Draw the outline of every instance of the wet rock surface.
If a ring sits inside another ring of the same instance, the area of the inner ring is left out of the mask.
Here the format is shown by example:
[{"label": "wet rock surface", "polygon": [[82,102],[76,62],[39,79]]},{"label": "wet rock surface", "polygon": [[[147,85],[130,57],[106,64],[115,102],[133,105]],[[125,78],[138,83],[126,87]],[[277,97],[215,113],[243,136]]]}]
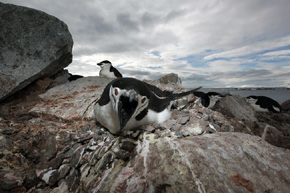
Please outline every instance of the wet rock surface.
[{"label": "wet rock surface", "polygon": [[[45,79],[37,81],[24,92],[0,105],[0,192],[7,192],[287,192],[290,187],[290,179],[288,175],[290,171],[289,128],[289,113],[256,113],[244,102],[242,97],[234,96],[230,99],[218,102],[213,110],[205,108],[200,104],[200,99],[190,95],[173,103],[172,117],[168,120],[161,124],[144,126],[134,132],[124,136],[115,136],[78,109],[88,109],[100,96],[105,85],[112,80],[96,77],[81,79],[50,88],[46,85],[52,85],[53,79]],[[184,90],[173,83],[168,85],[155,82],[162,89]],[[232,112],[232,108],[240,108],[248,113]],[[80,97],[71,99],[74,92],[81,93]],[[63,106],[66,102],[68,104],[79,103],[78,106],[69,105]],[[39,95],[32,94],[39,88]],[[87,102],[75,102],[81,99]],[[254,117],[249,118],[250,112]],[[51,108],[57,109],[52,112]],[[68,112],[72,113],[69,117]]]},{"label": "wet rock surface", "polygon": [[72,52],[73,40],[66,24],[58,19],[41,11],[9,4],[0,3],[0,57],[0,82],[1,86],[0,91],[0,101],[22,89],[31,83],[41,78],[52,76],[70,64],[72,60]]}]

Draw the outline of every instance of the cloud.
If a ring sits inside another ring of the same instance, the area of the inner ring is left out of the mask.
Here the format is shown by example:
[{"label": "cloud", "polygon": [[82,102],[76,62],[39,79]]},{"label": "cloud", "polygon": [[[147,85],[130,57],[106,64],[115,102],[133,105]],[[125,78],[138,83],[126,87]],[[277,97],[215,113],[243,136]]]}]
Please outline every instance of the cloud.
[{"label": "cloud", "polygon": [[[124,75],[139,78],[154,79],[171,72],[177,73],[182,79],[184,87],[191,87],[195,85],[201,85],[205,87],[216,87],[250,85],[287,85],[290,81],[285,75],[289,72],[290,27],[289,23],[290,17],[290,0],[278,0],[274,3],[270,1],[258,0],[233,1],[229,0],[219,1],[215,0],[211,1],[198,0],[194,1],[165,0],[155,1],[136,1],[132,0],[124,1],[111,0],[107,1],[99,1],[95,0],[80,2],[76,0],[64,0],[60,1],[52,0],[4,0],[4,2],[27,6],[44,11],[61,19],[68,25],[74,40],[73,54],[74,58],[73,63],[68,68],[70,72],[87,76],[98,75],[99,68],[95,64],[102,60],[110,60]],[[271,83],[266,79],[271,77]]]},{"label": "cloud", "polygon": [[228,58],[239,57],[257,53],[271,50],[290,45],[290,36],[286,36],[288,37],[284,37],[267,41],[263,41],[247,46],[245,46],[227,51],[222,52],[206,56],[206,57],[203,58],[206,60],[211,60],[221,58]]}]

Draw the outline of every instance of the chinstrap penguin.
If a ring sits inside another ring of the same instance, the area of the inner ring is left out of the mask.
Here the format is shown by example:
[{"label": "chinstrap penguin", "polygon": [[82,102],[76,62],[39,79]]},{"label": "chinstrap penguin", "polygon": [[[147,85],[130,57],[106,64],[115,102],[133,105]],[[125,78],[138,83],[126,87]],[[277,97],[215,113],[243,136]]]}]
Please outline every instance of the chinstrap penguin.
[{"label": "chinstrap penguin", "polygon": [[113,67],[111,62],[107,60],[105,60],[99,63],[96,64],[101,67],[101,69],[99,73],[99,74],[101,77],[110,78],[122,78],[122,74],[115,68]]},{"label": "chinstrap penguin", "polygon": [[204,92],[198,91],[196,93],[195,91],[195,96],[199,97],[201,100],[201,104],[205,107],[209,108],[213,108],[217,101],[221,99],[223,97],[224,97],[226,96],[219,93],[215,92],[202,93]]},{"label": "chinstrap penguin", "polygon": [[158,88],[154,86],[133,78],[123,78],[119,79],[116,79],[109,83],[105,88],[100,99],[95,103],[94,110],[96,120],[114,134],[122,134],[127,131],[132,130],[141,126],[154,123],[161,123],[170,118],[171,113],[170,112],[172,101],[195,92],[199,88],[185,92],[179,93],[173,93],[169,91],[162,91]]},{"label": "chinstrap penguin", "polygon": [[80,75],[74,75],[70,73],[68,73],[70,76],[68,79],[70,82],[78,79],[79,79],[84,77]]},{"label": "chinstrap penguin", "polygon": [[255,111],[262,112],[270,112],[280,113],[282,109],[279,103],[276,101],[268,97],[262,96],[255,96],[251,95],[251,96],[246,97],[246,101],[253,107]]}]

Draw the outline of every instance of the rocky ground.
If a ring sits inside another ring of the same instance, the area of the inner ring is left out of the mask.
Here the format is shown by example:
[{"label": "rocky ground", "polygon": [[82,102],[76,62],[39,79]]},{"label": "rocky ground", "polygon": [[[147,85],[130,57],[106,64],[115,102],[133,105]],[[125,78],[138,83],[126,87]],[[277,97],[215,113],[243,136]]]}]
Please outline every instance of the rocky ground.
[{"label": "rocky ground", "polygon": [[[213,109],[204,108],[197,97],[191,95],[176,101],[172,110],[172,118],[159,125],[147,125],[125,136],[114,136],[93,120],[93,106],[100,96],[104,88],[112,79],[96,77],[87,77],[68,82],[74,78],[62,69],[72,61],[72,52],[73,40],[66,24],[56,18],[41,11],[0,2],[0,46],[0,178],[0,192],[7,193],[27,192],[32,193],[52,192],[56,193],[115,192],[177,192],[199,192],[263,192],[267,193],[290,192],[290,122],[289,107],[290,101],[286,101],[284,105],[289,110],[282,113],[256,113],[241,96],[228,96],[221,99]],[[180,79],[177,75],[171,74],[156,80],[146,81],[161,88],[177,92],[183,91]]]},{"label": "rocky ground", "polygon": [[[90,100],[93,104],[100,95],[104,86],[111,80],[97,77],[79,79],[49,89],[56,84],[53,79],[39,80],[31,85],[24,91],[18,93],[0,105],[0,164],[0,192],[177,192],[287,192],[290,187],[290,168],[289,133],[290,118],[288,113],[275,114],[267,113],[256,113],[247,105],[242,97],[236,96],[231,96],[218,102],[213,110],[205,108],[201,105],[199,99],[191,95],[176,102],[172,111],[172,118],[159,125],[148,125],[127,136],[114,136],[91,118]],[[179,91],[184,90],[174,83],[162,84],[158,81],[147,81],[164,89]],[[80,97],[84,102],[80,103]]]}]

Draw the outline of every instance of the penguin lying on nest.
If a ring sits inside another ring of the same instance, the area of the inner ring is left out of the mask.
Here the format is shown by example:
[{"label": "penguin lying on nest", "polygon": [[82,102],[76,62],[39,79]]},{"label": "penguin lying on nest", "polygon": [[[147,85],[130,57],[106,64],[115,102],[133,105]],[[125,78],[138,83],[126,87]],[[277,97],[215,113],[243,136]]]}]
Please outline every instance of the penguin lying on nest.
[{"label": "penguin lying on nest", "polygon": [[255,111],[262,112],[272,112],[279,113],[283,110],[282,109],[279,103],[276,101],[268,97],[262,96],[255,96],[251,95],[251,96],[246,97],[247,102],[253,107]]},{"label": "penguin lying on nest", "polygon": [[161,123],[170,118],[171,113],[170,112],[172,101],[176,100],[187,95],[192,94],[202,87],[185,92],[179,93],[175,93],[168,91],[162,91],[158,88],[142,81],[132,78],[118,78],[109,83],[105,88],[100,99],[95,103],[94,110],[96,120],[109,130],[112,134],[120,134],[147,124],[156,124]]}]

